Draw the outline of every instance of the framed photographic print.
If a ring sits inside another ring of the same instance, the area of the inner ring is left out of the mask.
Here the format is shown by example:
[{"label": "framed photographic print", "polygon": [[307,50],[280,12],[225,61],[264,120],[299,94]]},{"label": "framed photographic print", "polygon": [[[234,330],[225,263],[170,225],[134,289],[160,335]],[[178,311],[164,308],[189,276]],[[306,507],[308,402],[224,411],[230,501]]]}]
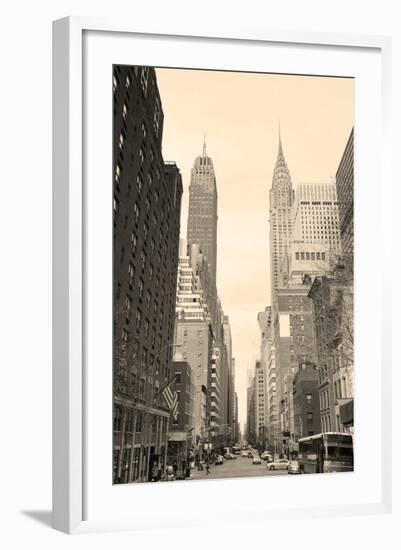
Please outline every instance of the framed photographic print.
[{"label": "framed photographic print", "polygon": [[[385,38],[263,31],[224,31],[210,34],[172,29],[157,33],[127,24],[69,17],[54,23],[54,267],[54,457],[54,526],[66,532],[155,527],[174,526],[206,522],[205,510],[213,509],[213,519],[233,521],[326,514],[385,513],[390,503],[391,470],[387,467],[392,438],[385,428],[391,402],[387,398],[390,363],[386,343],[386,320],[382,299],[388,259],[383,244],[388,228],[383,206],[390,184],[387,152],[390,42]],[[372,250],[383,250],[380,263]]]}]

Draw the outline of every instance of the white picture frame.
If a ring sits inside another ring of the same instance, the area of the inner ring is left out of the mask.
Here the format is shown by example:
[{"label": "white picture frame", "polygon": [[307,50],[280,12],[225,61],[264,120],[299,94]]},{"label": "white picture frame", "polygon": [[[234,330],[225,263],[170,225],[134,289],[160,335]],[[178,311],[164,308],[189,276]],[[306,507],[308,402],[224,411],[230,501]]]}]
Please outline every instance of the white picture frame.
[{"label": "white picture frame", "polygon": [[[88,502],[95,500],[89,479],[94,469],[94,464],[89,465],[85,456],[90,453],[91,413],[88,409],[88,305],[86,298],[88,287],[86,276],[91,239],[86,237],[88,232],[87,203],[85,156],[88,152],[84,136],[85,124],[84,59],[89,60],[85,36],[108,36],[108,42],[138,37],[155,42],[170,37],[188,45],[195,43],[217,49],[222,45],[236,48],[273,45],[299,49],[306,54],[298,59],[300,73],[309,72],[306,52],[321,48],[333,49],[333,57],[341,50],[343,55],[354,54],[359,51],[374,52],[380,67],[380,77],[376,84],[380,89],[380,104],[375,105],[378,115],[380,151],[380,194],[391,193],[391,170],[389,156],[390,99],[391,93],[391,40],[387,37],[366,36],[260,29],[214,29],[182,28],[170,24],[164,28],[149,28],[133,23],[71,16],[54,22],[53,37],[53,327],[53,527],[68,533],[123,529],[138,529],[151,527],[153,522],[146,520],[146,513],[132,517],[113,514],[100,506],[97,514],[88,516]],[[378,301],[375,307],[380,305],[380,317],[376,326],[381,336],[377,351],[380,355],[378,422],[380,426],[380,452],[375,466],[377,476],[376,499],[367,494],[359,503],[356,495],[351,499],[318,506],[280,503],[276,508],[264,509],[258,502],[239,511],[244,519],[299,518],[322,514],[332,516],[368,513],[385,513],[391,510],[391,419],[391,360],[388,342],[390,333],[387,305]],[[168,483],[158,490],[162,499],[179,499],[196,491],[201,502],[221,486],[221,482],[209,482],[203,486],[196,484],[171,488]],[[229,500],[235,486],[257,493],[260,480],[224,481],[224,490]],[[386,268],[389,264],[390,251],[383,238],[383,258],[379,287],[381,292],[386,286]],[[184,511],[182,522],[186,525],[203,523],[205,519],[199,516],[199,509]],[[150,505],[156,489],[152,486],[136,486],[141,501]],[[380,219],[377,235],[378,240],[390,230],[383,207],[377,214]],[[228,521],[238,521],[235,505],[230,505],[220,517]],[[148,54],[149,64],[161,54],[156,49]],[[108,495],[99,493],[95,499],[108,503]],[[366,128],[366,120],[358,119],[355,127]],[[172,525],[168,513],[161,525]],[[104,444],[112,439],[105,427]],[[117,58],[115,62],[125,62],[126,52]],[[124,488],[124,499],[133,488]],[[223,67],[217,55],[216,67]],[[279,479],[269,481],[277,486]],[[102,222],[107,230],[108,220]],[[363,165],[357,160],[357,168]]]}]

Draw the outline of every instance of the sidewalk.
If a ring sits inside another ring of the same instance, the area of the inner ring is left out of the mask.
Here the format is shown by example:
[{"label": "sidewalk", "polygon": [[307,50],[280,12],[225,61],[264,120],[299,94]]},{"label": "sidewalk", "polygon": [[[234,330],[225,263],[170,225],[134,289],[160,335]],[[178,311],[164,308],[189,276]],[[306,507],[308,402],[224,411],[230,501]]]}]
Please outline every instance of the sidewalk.
[{"label": "sidewalk", "polygon": [[[201,479],[209,477],[206,472],[206,468],[205,465],[202,471],[198,471],[197,466],[195,466],[195,468],[191,470],[190,480],[191,479]],[[210,467],[210,472],[211,472],[213,467]]]}]

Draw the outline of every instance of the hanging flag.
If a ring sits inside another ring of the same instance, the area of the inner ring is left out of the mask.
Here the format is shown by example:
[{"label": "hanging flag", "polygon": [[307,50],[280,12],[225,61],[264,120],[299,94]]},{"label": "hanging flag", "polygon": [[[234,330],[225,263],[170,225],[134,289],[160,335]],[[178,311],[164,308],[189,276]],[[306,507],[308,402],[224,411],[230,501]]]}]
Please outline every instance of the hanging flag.
[{"label": "hanging flag", "polygon": [[177,420],[178,416],[178,396],[177,392],[173,391],[170,386],[175,380],[175,375],[170,382],[166,385],[162,391],[163,396],[167,406],[172,414],[174,420]]}]

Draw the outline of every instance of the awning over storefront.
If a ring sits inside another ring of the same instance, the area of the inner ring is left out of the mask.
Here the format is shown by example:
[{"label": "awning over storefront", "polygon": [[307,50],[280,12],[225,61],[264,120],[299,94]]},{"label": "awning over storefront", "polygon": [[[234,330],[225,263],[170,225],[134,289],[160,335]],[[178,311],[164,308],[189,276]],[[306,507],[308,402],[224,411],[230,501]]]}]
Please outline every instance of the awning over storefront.
[{"label": "awning over storefront", "polygon": [[353,426],[354,420],[354,412],[353,405],[354,407],[354,402],[353,398],[349,399],[340,400],[343,401],[339,403],[340,422],[345,426]]},{"label": "awning over storefront", "polygon": [[186,441],[187,437],[187,432],[185,431],[169,431],[168,436],[168,441],[181,442]]}]

